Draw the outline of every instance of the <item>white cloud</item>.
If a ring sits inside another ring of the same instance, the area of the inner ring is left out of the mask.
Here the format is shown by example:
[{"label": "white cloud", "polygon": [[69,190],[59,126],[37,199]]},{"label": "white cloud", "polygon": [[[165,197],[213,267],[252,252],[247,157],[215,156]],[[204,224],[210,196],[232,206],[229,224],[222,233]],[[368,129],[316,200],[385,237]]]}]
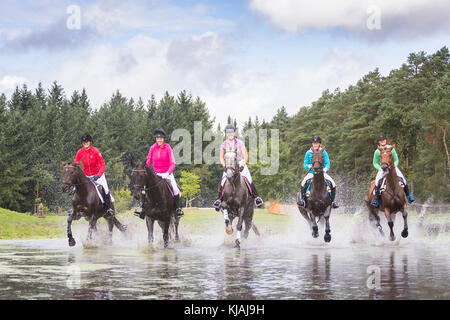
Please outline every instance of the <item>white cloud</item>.
[{"label": "white cloud", "polygon": [[16,76],[6,75],[1,79],[0,80],[0,94],[3,93],[8,97],[15,90],[16,86],[22,87],[21,86],[25,83],[27,83],[27,79],[23,78],[24,77]]},{"label": "white cloud", "polygon": [[[412,37],[437,32],[449,32],[448,28],[449,24],[448,13],[450,9],[450,2],[446,0],[350,0],[343,1],[327,0],[308,1],[304,0],[280,0],[276,1],[266,0],[250,0],[249,5],[250,9],[268,18],[274,26],[288,32],[305,32],[311,30],[337,29],[346,34],[356,35],[371,39],[408,35]],[[373,15],[373,11],[368,8],[375,6],[379,8],[380,15],[381,29],[377,30],[367,28],[367,19]]]}]

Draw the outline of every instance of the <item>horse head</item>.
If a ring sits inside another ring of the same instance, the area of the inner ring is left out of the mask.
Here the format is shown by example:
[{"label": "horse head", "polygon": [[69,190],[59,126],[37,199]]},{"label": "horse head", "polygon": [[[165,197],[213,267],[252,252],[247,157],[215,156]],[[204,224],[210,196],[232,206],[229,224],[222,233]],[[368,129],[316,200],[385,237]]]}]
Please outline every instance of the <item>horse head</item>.
[{"label": "horse head", "polygon": [[231,147],[226,149],[225,154],[225,169],[226,175],[228,179],[232,179],[238,172],[239,174],[239,168],[237,160],[237,149],[235,148],[231,148]]},{"label": "horse head", "polygon": [[146,190],[147,166],[145,162],[138,162],[138,163],[134,165],[130,176],[131,183],[130,188],[131,193],[132,192],[133,196],[136,200],[141,201],[142,197],[146,195]]},{"label": "horse head", "polygon": [[79,167],[77,167],[74,163],[70,162],[65,163],[64,161],[62,164],[63,165],[62,174],[62,184],[61,186],[62,192],[68,192],[71,186],[77,184]]},{"label": "horse head", "polygon": [[381,163],[382,169],[384,172],[388,171],[388,173],[393,165],[394,161],[392,153],[393,146],[378,146],[378,150],[380,151],[380,159]]},{"label": "horse head", "polygon": [[313,170],[314,170],[314,174],[318,174],[322,172],[323,170],[323,165],[324,161],[323,152],[325,149],[320,149],[317,151],[312,150],[312,158],[311,158]]}]

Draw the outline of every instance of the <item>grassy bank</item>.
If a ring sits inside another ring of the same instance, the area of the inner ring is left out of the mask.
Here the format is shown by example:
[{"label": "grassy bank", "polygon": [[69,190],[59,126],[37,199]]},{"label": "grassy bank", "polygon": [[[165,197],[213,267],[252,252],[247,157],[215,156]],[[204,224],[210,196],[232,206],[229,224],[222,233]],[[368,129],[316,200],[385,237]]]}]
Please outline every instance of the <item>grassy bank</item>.
[{"label": "grassy bank", "polygon": [[[40,218],[0,208],[0,239],[28,239],[51,238],[61,238],[66,237],[66,216],[61,216],[49,215],[44,218]],[[184,208],[185,215],[180,222],[186,231],[196,233],[209,230],[211,225],[223,222],[222,215],[213,209],[194,209]],[[269,214],[267,209],[256,209],[255,212],[254,220],[260,231],[269,229],[275,233],[284,232],[287,225],[292,222],[293,216]],[[424,224],[433,224],[450,223],[450,214],[430,214],[425,217]],[[118,212],[117,216],[123,223],[139,223],[141,220],[133,216],[132,210]],[[412,225],[417,222],[418,214],[411,209],[408,222]],[[349,214],[342,214],[339,219],[348,219],[349,223],[353,219],[353,215]],[[87,228],[85,218],[75,222],[75,224],[85,224]],[[100,225],[106,223],[103,218],[98,221]],[[396,221],[402,221],[401,215],[398,215]],[[366,215],[359,215],[359,219],[365,219]]]}]

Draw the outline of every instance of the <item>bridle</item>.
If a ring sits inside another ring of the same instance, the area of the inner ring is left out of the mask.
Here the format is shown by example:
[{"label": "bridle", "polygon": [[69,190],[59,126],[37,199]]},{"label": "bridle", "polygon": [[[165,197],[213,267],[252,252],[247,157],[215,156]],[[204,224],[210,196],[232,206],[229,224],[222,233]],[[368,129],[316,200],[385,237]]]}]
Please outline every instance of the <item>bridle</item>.
[{"label": "bridle", "polygon": [[[84,184],[88,182],[81,182],[77,183],[71,182],[70,183],[66,182],[62,182],[62,185],[66,185],[70,188],[72,186],[76,186],[74,187]],[[71,165],[66,165],[62,168],[64,169],[65,168],[70,168],[77,169],[78,167]]]}]

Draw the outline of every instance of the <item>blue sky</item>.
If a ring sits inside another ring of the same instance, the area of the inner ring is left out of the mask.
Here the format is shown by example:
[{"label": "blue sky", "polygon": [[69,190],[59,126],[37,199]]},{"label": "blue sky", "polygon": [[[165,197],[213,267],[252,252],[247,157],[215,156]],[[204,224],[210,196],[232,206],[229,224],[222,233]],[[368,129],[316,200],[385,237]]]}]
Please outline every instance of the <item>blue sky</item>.
[{"label": "blue sky", "polygon": [[[152,93],[159,99],[166,90],[175,95],[184,89],[205,100],[211,114],[222,123],[229,113],[242,124],[250,115],[270,120],[280,106],[284,105],[290,114],[296,113],[300,107],[309,105],[326,89],[345,88],[378,67],[383,75],[405,62],[409,53],[423,51],[430,54],[450,43],[450,29],[447,14],[450,10],[450,2],[442,0],[371,0],[320,0],[312,2],[302,0],[194,1],[151,1],[85,0],[81,1],[55,0],[29,1],[0,1],[0,91],[9,96],[16,86],[25,83],[32,89],[41,81],[46,88],[55,80],[62,84],[68,96],[75,90],[86,88],[93,107],[98,108],[118,89],[128,97],[148,99]],[[69,30],[66,25],[69,15],[66,10],[71,4],[79,7],[81,15],[81,30]],[[378,23],[379,28],[370,29],[368,23]]]}]

